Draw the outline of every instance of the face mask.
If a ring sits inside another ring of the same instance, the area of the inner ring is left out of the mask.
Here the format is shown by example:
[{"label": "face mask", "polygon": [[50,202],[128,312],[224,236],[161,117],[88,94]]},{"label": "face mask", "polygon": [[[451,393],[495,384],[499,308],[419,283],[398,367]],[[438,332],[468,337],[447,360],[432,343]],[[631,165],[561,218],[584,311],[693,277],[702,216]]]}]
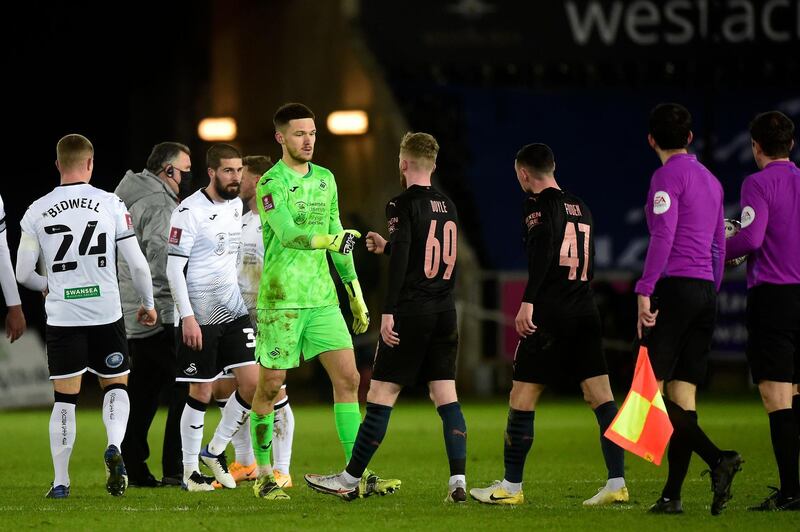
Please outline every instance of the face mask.
[{"label": "face mask", "polygon": [[192,187],[192,182],[193,178],[191,170],[186,171],[182,171],[173,167],[169,166],[164,169],[167,178],[177,183],[177,181],[174,177],[174,172],[180,172],[181,181],[178,184],[178,189],[177,195],[180,201],[189,196],[193,192]]},{"label": "face mask", "polygon": [[186,172],[181,172],[181,180],[179,184],[179,190],[177,195],[181,201],[193,193],[193,178],[191,170]]}]

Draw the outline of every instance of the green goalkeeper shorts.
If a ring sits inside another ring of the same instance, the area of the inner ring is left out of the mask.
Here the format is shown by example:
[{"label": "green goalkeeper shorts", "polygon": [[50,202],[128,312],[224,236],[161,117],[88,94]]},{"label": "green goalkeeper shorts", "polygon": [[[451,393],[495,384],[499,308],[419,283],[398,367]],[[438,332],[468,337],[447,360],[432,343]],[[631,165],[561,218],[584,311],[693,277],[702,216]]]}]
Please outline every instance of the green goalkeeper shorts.
[{"label": "green goalkeeper shorts", "polygon": [[323,352],[353,348],[352,339],[338,305],[331,306],[296,309],[259,309],[255,355],[258,363],[267,369],[291,369],[299,366],[301,353],[306,362]]}]

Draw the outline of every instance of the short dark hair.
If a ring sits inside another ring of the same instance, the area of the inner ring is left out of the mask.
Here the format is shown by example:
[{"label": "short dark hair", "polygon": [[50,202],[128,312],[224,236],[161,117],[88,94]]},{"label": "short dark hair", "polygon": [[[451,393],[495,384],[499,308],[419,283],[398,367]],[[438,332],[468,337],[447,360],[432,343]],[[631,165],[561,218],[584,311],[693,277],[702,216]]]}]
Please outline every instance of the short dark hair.
[{"label": "short dark hair", "polygon": [[551,174],[555,168],[554,155],[550,147],[542,143],[532,143],[521,148],[517,153],[516,158],[516,162],[520,165],[539,173],[546,174]]},{"label": "short dark hair", "polygon": [[792,148],[792,142],[794,138],[795,126],[791,119],[784,114],[778,111],[770,111],[757,115],[750,124],[750,134],[752,139],[759,144],[763,152],[767,157],[776,158],[783,158],[788,157]]},{"label": "short dark hair", "polygon": [[254,155],[256,156],[245,156],[243,159],[243,166],[249,169],[252,173],[260,176],[267,172],[274,164],[269,156]]},{"label": "short dark hair", "polygon": [[290,120],[309,118],[315,119],[315,116],[311,109],[300,103],[287,103],[279,107],[274,116],[273,123],[276,130],[280,129],[288,124]]},{"label": "short dark hair", "polygon": [[146,162],[146,169],[152,173],[157,174],[162,171],[165,167],[173,162],[178,157],[180,153],[184,153],[191,157],[191,151],[186,145],[175,142],[162,142],[154,146]]},{"label": "short dark hair", "polygon": [[221,160],[224,159],[242,158],[241,153],[234,147],[228,144],[214,144],[208,150],[206,156],[206,162],[207,168],[216,169],[221,165]]},{"label": "short dark hair", "polygon": [[659,147],[664,150],[683,149],[687,147],[692,125],[692,118],[690,112],[682,105],[675,103],[663,103],[656,106],[651,112],[649,118],[649,132]]}]

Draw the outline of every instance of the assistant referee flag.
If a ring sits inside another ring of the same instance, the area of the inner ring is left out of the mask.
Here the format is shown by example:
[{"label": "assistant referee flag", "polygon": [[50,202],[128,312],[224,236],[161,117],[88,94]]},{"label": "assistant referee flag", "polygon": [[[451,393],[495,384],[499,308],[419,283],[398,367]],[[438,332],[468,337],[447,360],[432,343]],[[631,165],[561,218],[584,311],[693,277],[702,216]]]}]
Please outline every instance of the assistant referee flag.
[{"label": "assistant referee flag", "polygon": [[605,437],[627,450],[659,466],[673,429],[651,365],[646,347],[641,345],[630,391],[617,415],[605,433]]}]

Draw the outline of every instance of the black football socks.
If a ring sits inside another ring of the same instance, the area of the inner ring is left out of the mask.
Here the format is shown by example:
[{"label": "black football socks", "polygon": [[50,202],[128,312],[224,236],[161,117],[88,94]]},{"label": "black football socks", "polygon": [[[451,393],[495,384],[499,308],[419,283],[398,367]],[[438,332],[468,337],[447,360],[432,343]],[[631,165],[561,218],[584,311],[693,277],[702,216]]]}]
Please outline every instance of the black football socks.
[{"label": "black football socks", "polygon": [[347,473],[356,478],[361,478],[370,461],[384,438],[387,430],[392,407],[368,402],[366,406],[366,415],[358,430],[351,458],[346,468]]},{"label": "black football socks", "polygon": [[524,467],[527,455],[532,446],[534,437],[534,423],[535,411],[522,411],[511,408],[509,410],[504,442],[504,460],[505,470],[504,481],[517,484],[522,483]]}]

